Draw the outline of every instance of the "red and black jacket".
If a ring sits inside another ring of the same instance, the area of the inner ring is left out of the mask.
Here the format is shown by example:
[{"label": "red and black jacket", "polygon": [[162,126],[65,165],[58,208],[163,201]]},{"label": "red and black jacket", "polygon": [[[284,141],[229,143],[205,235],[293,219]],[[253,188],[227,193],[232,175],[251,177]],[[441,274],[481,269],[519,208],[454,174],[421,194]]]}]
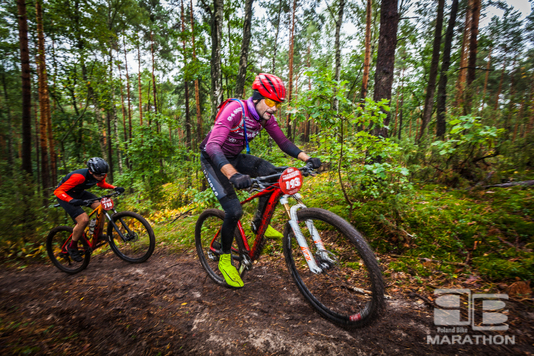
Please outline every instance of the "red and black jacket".
[{"label": "red and black jacket", "polygon": [[88,168],[75,170],[66,175],[60,182],[54,193],[58,198],[69,203],[74,198],[70,195],[78,196],[85,190],[97,185],[99,187],[109,189],[113,189],[116,187],[105,182],[105,178],[101,181],[96,180],[94,176],[90,174]]}]

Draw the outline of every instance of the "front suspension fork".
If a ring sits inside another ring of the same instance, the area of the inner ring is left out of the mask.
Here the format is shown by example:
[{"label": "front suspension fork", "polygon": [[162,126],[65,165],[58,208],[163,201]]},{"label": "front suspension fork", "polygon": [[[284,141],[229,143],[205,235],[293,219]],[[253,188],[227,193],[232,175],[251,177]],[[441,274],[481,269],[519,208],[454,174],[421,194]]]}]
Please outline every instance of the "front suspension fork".
[{"label": "front suspension fork", "polygon": [[[298,204],[290,207],[288,201],[288,197],[286,194],[279,200],[284,207],[289,217],[289,223],[292,230],[299,245],[311,272],[317,274],[323,272],[322,268],[318,266],[310,250],[306,240],[299,227],[297,213],[298,210],[306,207],[301,200],[301,196],[298,193],[292,196],[297,200]],[[323,243],[319,234],[312,221],[307,219],[305,222],[317,249],[317,253],[320,254],[327,253]]]},{"label": "front suspension fork", "polygon": [[[105,214],[107,218],[112,225],[115,230],[123,241],[124,242],[128,241],[127,240],[125,236],[122,233],[119,228],[112,219],[108,212],[106,210]],[[131,234],[131,230],[129,228],[122,220],[122,218],[119,219],[119,220],[124,228],[126,229],[129,235]],[[113,211],[115,215],[117,212],[114,208]]]}]

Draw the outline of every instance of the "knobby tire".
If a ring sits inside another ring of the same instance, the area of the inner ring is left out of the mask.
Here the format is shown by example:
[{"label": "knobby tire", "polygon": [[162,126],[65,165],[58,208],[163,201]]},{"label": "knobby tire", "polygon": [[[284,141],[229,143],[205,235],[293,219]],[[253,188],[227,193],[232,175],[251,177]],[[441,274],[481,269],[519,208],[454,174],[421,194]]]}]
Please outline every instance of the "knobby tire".
[{"label": "knobby tire", "polygon": [[84,243],[80,240],[78,243],[78,247],[80,254],[83,258],[82,262],[75,262],[62,247],[68,239],[70,244],[70,237],[73,231],[73,228],[68,226],[58,226],[51,230],[47,238],[46,246],[48,255],[52,263],[60,270],[69,274],[75,274],[85,269],[88,265],[90,261],[91,253],[90,251],[85,249]]},{"label": "knobby tire", "polygon": [[[123,241],[111,222],[108,222],[107,234],[110,247],[116,255],[125,261],[132,263],[141,263],[146,261],[153,253],[155,246],[155,235],[149,223],[140,215],[136,213],[128,211],[124,211],[111,215],[112,220],[125,237],[132,239],[129,241]],[[123,220],[133,234],[130,234],[127,229],[122,225]]]},{"label": "knobby tire", "polygon": [[[195,230],[195,244],[198,256],[202,266],[206,271],[212,280],[219,285],[229,287],[226,283],[223,276],[218,269],[218,259],[219,251],[215,253],[211,252],[211,259],[208,253],[212,239],[218,234],[216,241],[220,244],[220,232],[225,214],[223,211],[216,209],[206,209],[199,217],[196,223]],[[240,237],[237,227],[234,236],[234,242],[232,246],[232,261],[234,266],[239,270],[240,264],[242,257],[239,247],[237,247],[237,242]],[[240,275],[243,279],[246,270]]]},{"label": "knobby tire", "polygon": [[[327,266],[322,273],[315,274],[310,271],[292,230],[288,222],[284,232],[284,253],[288,269],[298,288],[307,301],[326,319],[338,325],[349,329],[365,326],[377,318],[384,308],[384,285],[380,268],[374,254],[361,234],[349,223],[335,214],[324,209],[306,208],[297,212],[300,229],[304,235],[315,260]],[[322,260],[305,224],[305,220],[311,220],[321,236],[321,239],[328,253],[329,259]]]}]

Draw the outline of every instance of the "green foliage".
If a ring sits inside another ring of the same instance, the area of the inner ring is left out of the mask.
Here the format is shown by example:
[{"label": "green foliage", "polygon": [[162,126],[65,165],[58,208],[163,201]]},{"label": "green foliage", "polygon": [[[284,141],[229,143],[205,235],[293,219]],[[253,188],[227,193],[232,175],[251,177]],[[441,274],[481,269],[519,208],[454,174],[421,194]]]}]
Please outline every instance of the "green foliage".
[{"label": "green foliage", "polygon": [[487,173],[488,166],[492,164],[491,159],[499,155],[500,143],[499,138],[503,135],[504,130],[482,124],[480,118],[472,116],[461,116],[450,121],[449,124],[450,129],[445,140],[439,140],[432,143],[431,145],[434,150],[435,157],[432,161],[432,165],[438,169],[442,176],[444,182],[453,186],[458,186],[461,177],[473,183],[475,183],[483,179]]},{"label": "green foliage", "polygon": [[[51,227],[64,221],[61,217],[61,212],[51,207],[55,202],[55,197],[53,196],[46,200],[27,176],[15,170],[13,175],[8,177],[4,176],[0,188],[0,232],[0,256],[8,259],[23,258],[41,258],[45,256],[45,239]],[[47,203],[43,207],[43,201]]]},{"label": "green foliage", "polygon": [[[328,71],[310,71],[306,72],[314,84],[313,89],[299,99],[293,112],[299,122],[313,119],[322,128],[317,138],[324,159],[331,162],[331,169],[340,169],[343,173],[340,178],[345,181],[340,183],[347,192],[345,199],[351,207],[354,200],[366,200],[398,195],[411,190],[411,185],[408,181],[409,170],[401,165],[401,151],[398,145],[387,138],[377,137],[362,129],[364,127],[370,128],[383,127],[383,122],[389,110],[386,99],[377,103],[367,97],[364,104],[355,104],[346,99],[347,82],[335,82]],[[337,108],[333,99],[338,101]]]},{"label": "green foliage", "polygon": [[144,206],[148,208],[159,202],[162,197],[162,184],[169,182],[171,168],[167,165],[172,164],[172,159],[177,151],[170,141],[168,133],[162,131],[158,128],[164,124],[170,125],[170,119],[160,114],[149,113],[146,120],[151,123],[149,125],[137,126],[134,127],[132,139],[125,150],[131,166],[127,171],[116,180],[115,184],[124,186],[130,188],[134,188],[137,193],[137,200],[142,201]]}]

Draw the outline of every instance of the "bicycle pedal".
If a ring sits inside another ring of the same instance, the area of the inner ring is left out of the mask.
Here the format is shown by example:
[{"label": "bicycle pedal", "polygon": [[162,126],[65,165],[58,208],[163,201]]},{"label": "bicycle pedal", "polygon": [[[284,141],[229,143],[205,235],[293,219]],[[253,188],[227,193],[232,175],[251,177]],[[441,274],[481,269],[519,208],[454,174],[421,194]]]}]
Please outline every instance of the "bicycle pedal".
[{"label": "bicycle pedal", "polygon": [[217,254],[210,250],[208,250],[207,254],[209,259],[212,261],[216,261],[215,262],[219,261],[219,254]]}]

